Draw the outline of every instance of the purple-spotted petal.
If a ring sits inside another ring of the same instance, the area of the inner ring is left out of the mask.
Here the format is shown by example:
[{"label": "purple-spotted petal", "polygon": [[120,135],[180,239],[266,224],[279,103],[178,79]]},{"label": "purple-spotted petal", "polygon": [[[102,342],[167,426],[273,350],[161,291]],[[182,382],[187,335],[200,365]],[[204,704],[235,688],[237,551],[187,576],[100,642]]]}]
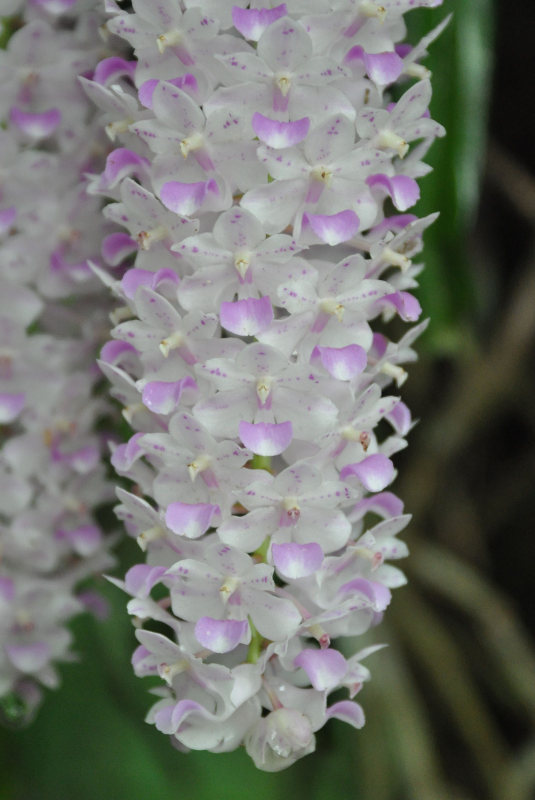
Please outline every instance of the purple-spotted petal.
[{"label": "purple-spotted petal", "polygon": [[0,424],[4,424],[9,423],[16,419],[24,407],[25,403],[25,393],[0,393]]},{"label": "purple-spotted petal", "polygon": [[340,478],[343,480],[353,476],[357,478],[368,491],[377,492],[385,488],[394,479],[394,467],[392,461],[381,453],[370,455],[361,461],[356,463],[346,465],[340,472]]},{"label": "purple-spotted petal", "polygon": [[316,346],[311,355],[311,363],[316,364],[320,362],[327,371],[335,378],[339,380],[350,380],[365,369],[367,362],[367,355],[365,349],[359,345],[353,344],[340,348],[336,348],[320,346]]},{"label": "purple-spotted petal", "polygon": [[315,543],[301,544],[290,542],[292,543],[276,544],[272,544],[272,552],[273,562],[277,570],[284,578],[295,579],[306,577],[311,575],[319,569],[323,561],[323,551],[319,544]]},{"label": "purple-spotted petal", "polygon": [[272,456],[281,454],[291,443],[293,435],[293,430],[291,422],[275,423],[249,423],[242,420],[239,424],[239,435],[244,445],[254,453],[263,456]]},{"label": "purple-spotted petal", "polygon": [[190,216],[196,212],[203,204],[208,194],[219,194],[219,189],[217,183],[213,178],[208,180],[199,182],[187,183],[175,181],[168,182],[163,185],[160,194],[160,198],[165,207],[177,214],[182,215]]},{"label": "purple-spotted petal", "polygon": [[11,108],[9,117],[11,122],[24,133],[30,137],[35,139],[39,139],[47,137],[55,131],[61,122],[61,110],[53,108],[41,113],[31,112],[26,112],[15,106]]},{"label": "purple-spotted petal", "polygon": [[262,142],[275,149],[290,147],[304,140],[308,133],[310,126],[310,120],[307,116],[293,122],[282,122],[271,119],[258,112],[253,115],[252,122],[252,126],[255,133]]},{"label": "purple-spotted petal", "polygon": [[197,622],[195,626],[195,636],[200,644],[213,652],[220,653],[226,653],[231,651],[247,639],[249,631],[249,624],[247,620],[218,620],[208,617],[201,617]]},{"label": "purple-spotted petal", "polygon": [[220,318],[221,326],[227,330],[240,336],[255,336],[269,327],[274,317],[273,308],[269,297],[265,296],[259,299],[248,298],[234,302],[222,302],[220,309]]},{"label": "purple-spotted petal", "polygon": [[237,6],[232,7],[232,18],[234,26],[245,38],[254,41],[258,41],[265,30],[274,22],[280,18],[287,15],[287,8],[285,2],[273,8],[249,9],[243,9]]},{"label": "purple-spotted petal", "polygon": [[356,213],[350,210],[345,210],[333,215],[317,215],[307,213],[303,214],[303,229],[310,228],[324,243],[334,246],[349,240],[356,234],[359,228],[360,222]]},{"label": "purple-spotted petal", "polygon": [[294,660],[294,665],[302,668],[306,673],[313,687],[318,691],[331,690],[337,687],[342,679],[345,675],[347,670],[346,660],[340,652],[330,648],[325,649],[304,649]]},{"label": "purple-spotted petal", "polygon": [[175,382],[153,381],[145,384],[142,393],[142,401],[145,406],[155,413],[162,414],[169,414],[176,408],[180,401],[182,394],[186,389],[190,389],[194,391],[198,389],[196,381],[191,376],[188,376]]},{"label": "purple-spotted petal", "polygon": [[174,502],[167,507],[165,519],[167,527],[175,533],[193,539],[201,536],[211,527],[214,516],[219,515],[220,511],[219,506],[207,503],[193,504],[178,502]]}]

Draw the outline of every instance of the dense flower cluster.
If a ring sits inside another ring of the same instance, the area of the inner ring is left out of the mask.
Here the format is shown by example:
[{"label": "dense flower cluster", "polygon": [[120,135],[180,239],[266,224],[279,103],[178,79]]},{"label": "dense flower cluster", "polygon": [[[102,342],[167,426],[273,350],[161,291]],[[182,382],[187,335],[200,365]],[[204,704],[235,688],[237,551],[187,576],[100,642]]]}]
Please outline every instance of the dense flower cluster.
[{"label": "dense flower cluster", "polygon": [[[123,228],[105,239],[102,252],[111,268],[131,259],[120,281],[105,278],[120,301],[112,340],[102,351],[102,366],[135,434],[112,453],[115,470],[135,483],[133,494],[120,488],[118,514],[147,556],[118,583],[129,593],[139,646],[132,658],[136,675],[160,675],[165,684],[148,718],[181,749],[231,750],[243,743],[258,767],[279,771],[315,749],[315,732],[334,716],[360,728],[365,718],[354,697],[370,674],[360,663],[370,649],[346,657],[334,644],[338,637],[355,637],[379,622],[404,574],[386,562],[406,555],[406,546],[396,537],[409,521],[400,501],[386,489],[396,474],[390,457],[404,446],[412,418],[396,393],[382,393],[392,381],[401,387],[422,322],[396,342],[371,327],[373,321],[418,320],[421,308],[409,291],[415,286],[423,232],[432,220],[406,213],[419,199],[418,179],[429,170],[422,160],[432,140],[444,132],[429,116],[430,82],[420,59],[441,26],[414,48],[404,43],[404,13],[418,6],[438,6],[441,0],[293,0],[277,4],[261,0],[133,0],[131,12],[108,0],[108,30],[131,45],[136,59],[107,58],[84,88],[102,111],[102,121],[115,145],[103,172],[92,179],[91,192],[112,198],[104,214]],[[349,697],[329,704],[329,694],[343,688]]]},{"label": "dense flower cluster", "polygon": [[100,459],[105,448],[94,428],[104,406],[92,393],[99,374],[94,362],[109,300],[87,263],[99,255],[99,242],[105,231],[98,200],[86,195],[84,173],[99,167],[96,158],[98,139],[94,110],[78,84],[77,74],[92,71],[102,54],[98,30],[103,18],[96,2],[0,3],[2,13],[19,11],[19,15],[7,23],[13,29],[5,50],[0,52],[0,347],[0,697],[7,712],[31,713],[41,698],[40,686],[54,687],[58,681],[55,662],[72,658],[71,635],[64,623],[89,605],[100,611],[96,598],[77,588],[82,579],[111,565],[104,538],[92,514],[96,506],[111,497]]}]

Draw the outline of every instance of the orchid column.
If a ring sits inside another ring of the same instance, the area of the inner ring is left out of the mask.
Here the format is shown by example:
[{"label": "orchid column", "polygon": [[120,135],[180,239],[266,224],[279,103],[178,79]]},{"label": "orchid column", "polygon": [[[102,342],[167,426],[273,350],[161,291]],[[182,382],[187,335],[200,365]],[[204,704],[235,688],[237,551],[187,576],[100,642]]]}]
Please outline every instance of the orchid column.
[{"label": "orchid column", "polygon": [[99,257],[99,241],[105,230],[98,201],[86,195],[84,172],[97,166],[104,155],[93,109],[77,82],[79,72],[91,74],[103,51],[98,29],[103,19],[98,3],[82,0],[15,2],[2,1],[0,11],[15,14],[7,23],[12,35],[0,55],[0,408],[0,711],[11,720],[31,717],[45,687],[55,687],[59,681],[57,662],[74,659],[67,621],[90,606],[98,612],[103,606],[92,593],[79,589],[80,581],[112,564],[104,536],[92,515],[96,506],[111,499],[100,457],[106,445],[93,428],[108,405],[92,393],[99,376],[94,364],[95,352],[107,329],[107,298],[87,261]]},{"label": "orchid column", "polygon": [[[409,520],[399,499],[386,489],[396,476],[391,457],[405,445],[412,418],[397,393],[407,376],[402,364],[416,358],[411,345],[426,323],[411,328],[398,342],[387,338],[385,323],[395,316],[413,323],[421,311],[410,291],[416,284],[423,231],[432,221],[406,213],[419,199],[418,179],[430,169],[421,161],[433,139],[444,132],[429,116],[430,82],[420,59],[438,29],[416,47],[404,44],[404,13],[414,7],[440,5],[439,0],[293,0],[279,4],[217,0],[134,0],[132,14],[108,1],[108,30],[133,45],[136,61],[106,60],[86,90],[104,112],[103,122],[117,146],[90,190],[112,198],[105,215],[124,229],[106,238],[102,249],[111,267],[133,258],[119,281],[103,277],[121,300],[112,341],[102,351],[102,365],[133,429],[132,438],[113,452],[115,470],[134,481],[133,493],[119,490],[119,514],[147,557],[124,580],[139,643],[132,662],[137,675],[160,675],[164,684],[148,717],[180,749],[232,750],[243,743],[259,768],[279,771],[315,749],[315,733],[332,716],[361,728],[365,714],[353,699],[370,673],[360,662],[371,649],[345,657],[339,637],[356,637],[381,621],[392,589],[404,583],[404,575],[387,561],[407,555],[397,536]],[[329,703],[329,693],[344,687],[348,698]],[[391,433],[376,433],[383,419]]]}]

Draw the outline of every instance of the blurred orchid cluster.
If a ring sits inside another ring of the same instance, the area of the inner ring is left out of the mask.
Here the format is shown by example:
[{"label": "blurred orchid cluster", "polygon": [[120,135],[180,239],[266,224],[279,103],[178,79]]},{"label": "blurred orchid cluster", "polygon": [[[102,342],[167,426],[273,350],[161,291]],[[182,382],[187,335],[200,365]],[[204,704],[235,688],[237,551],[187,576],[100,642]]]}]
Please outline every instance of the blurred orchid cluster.
[{"label": "blurred orchid cluster", "polygon": [[423,160],[432,141],[445,132],[429,115],[430,76],[420,61],[444,22],[413,48],[406,43],[405,12],[440,5],[438,0],[289,0],[285,3],[208,0],[135,0],[127,7],[114,3],[33,0],[10,10],[18,23],[0,60],[3,187],[1,198],[1,311],[2,517],[0,693],[55,682],[52,661],[66,657],[69,639],[62,622],[81,607],[73,588],[82,576],[107,568],[109,555],[90,511],[111,499],[103,474],[104,437],[94,431],[109,402],[95,392],[95,350],[114,324],[98,362],[132,432],[128,442],[111,444],[111,463],[119,477],[117,515],[140,546],[144,559],[115,582],[128,593],[139,645],[133,656],[134,672],[163,679],[148,719],[180,749],[232,750],[243,744],[259,769],[277,772],[315,749],[315,733],[332,717],[362,728],[365,716],[355,697],[370,674],[360,662],[378,647],[355,648],[356,637],[378,624],[404,574],[389,562],[408,554],[398,535],[410,521],[399,498],[386,489],[396,476],[392,456],[405,446],[412,416],[399,396],[423,321],[396,337],[400,322],[417,322],[422,309],[410,291],[416,286],[423,232],[435,217],[418,218],[409,211],[419,199],[418,180],[430,170]]}]

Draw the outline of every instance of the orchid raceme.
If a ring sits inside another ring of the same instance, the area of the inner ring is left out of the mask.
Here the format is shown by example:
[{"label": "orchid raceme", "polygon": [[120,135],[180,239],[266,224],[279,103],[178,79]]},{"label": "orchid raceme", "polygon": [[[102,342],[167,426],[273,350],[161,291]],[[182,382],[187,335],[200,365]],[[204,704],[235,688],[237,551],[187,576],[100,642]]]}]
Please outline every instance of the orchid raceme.
[{"label": "orchid raceme", "polygon": [[[412,417],[398,395],[423,321],[395,342],[388,339],[384,323],[396,316],[405,322],[418,321],[421,307],[411,293],[416,284],[423,233],[434,217],[419,220],[409,211],[419,198],[418,180],[430,170],[421,159],[443,128],[429,117],[430,75],[420,61],[440,26],[415,48],[403,42],[405,11],[440,5],[440,0],[289,0],[285,3],[185,0],[133,0],[131,12],[108,0],[108,30],[133,48],[133,59],[107,58],[82,84],[101,110],[101,121],[114,145],[103,172],[91,178],[90,192],[110,198],[104,215],[120,227],[105,239],[102,250],[113,276],[99,272],[119,300],[112,337],[101,353],[101,364],[134,434],[114,449],[111,461],[119,475],[132,479],[133,491],[119,490],[118,514],[146,556],[119,584],[129,595],[139,645],[132,660],[137,675],[159,675],[164,683],[148,719],[180,749],[232,750],[243,744],[259,769],[278,771],[315,749],[315,734],[332,716],[360,729],[365,715],[354,698],[370,674],[361,663],[375,648],[363,648],[348,657],[342,637],[355,638],[379,623],[389,603],[391,590],[405,583],[402,571],[387,562],[407,555],[398,536],[410,519],[388,487],[396,476],[392,456],[405,445]],[[345,699],[329,700],[330,693],[346,689]]]},{"label": "orchid raceme", "polygon": [[59,681],[57,662],[73,659],[72,636],[65,623],[90,606],[100,616],[104,601],[79,587],[82,580],[112,564],[105,538],[92,512],[111,497],[100,456],[106,448],[94,425],[107,405],[92,393],[98,378],[93,359],[106,324],[107,300],[87,261],[98,257],[98,243],[105,230],[98,202],[86,194],[84,172],[96,168],[100,136],[92,121],[96,115],[77,82],[77,73],[95,68],[101,50],[97,31],[103,17],[96,3],[53,2],[10,4],[9,12],[18,12],[6,50],[0,52],[0,153],[2,181],[0,200],[0,712],[10,720],[31,717],[42,695],[42,687],[55,687]]}]

